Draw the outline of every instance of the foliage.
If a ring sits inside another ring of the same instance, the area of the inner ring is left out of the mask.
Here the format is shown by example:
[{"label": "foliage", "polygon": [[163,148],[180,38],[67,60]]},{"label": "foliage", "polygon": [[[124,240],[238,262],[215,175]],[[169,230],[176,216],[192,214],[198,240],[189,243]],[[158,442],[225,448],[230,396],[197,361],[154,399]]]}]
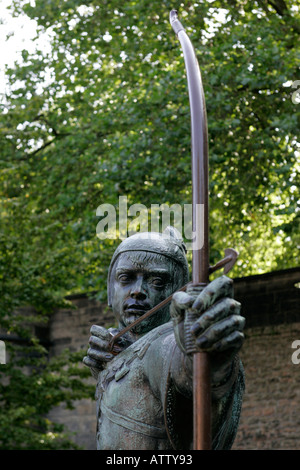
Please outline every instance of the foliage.
[{"label": "foliage", "polygon": [[[23,319],[10,314],[22,305],[33,305],[40,321],[46,319],[56,305],[60,305],[67,293],[96,291],[99,299],[105,300],[106,275],[110,257],[118,241],[97,239],[95,231],[97,223],[96,208],[103,203],[118,205],[118,196],[127,195],[128,204],[142,203],[148,207],[155,203],[191,203],[189,105],[182,53],[177,39],[169,24],[168,15],[174,4],[167,0],[140,1],[56,0],[29,2],[25,0],[14,0],[15,14],[26,14],[38,22],[40,32],[47,32],[51,37],[51,53],[37,49],[35,54],[22,51],[23,62],[7,72],[10,88],[2,104],[0,143],[1,267],[1,326],[22,335]],[[300,104],[292,98],[293,86],[299,72],[299,8],[293,0],[186,2],[179,7],[179,15],[195,47],[202,73],[207,106],[210,155],[210,240],[212,265],[223,257],[224,248],[231,246],[239,251],[240,255],[232,276],[241,276],[295,266],[299,263],[299,214],[297,189],[299,145],[297,141]],[[19,414],[25,423],[33,404],[29,401]],[[7,407],[17,420],[18,406],[12,411],[13,399]],[[37,416],[43,410],[37,407],[33,414]],[[49,406],[64,396],[49,401]],[[9,372],[13,382],[14,367]]]},{"label": "foliage", "polygon": [[0,412],[1,425],[0,442],[1,451],[14,449],[23,450],[45,450],[76,449],[80,448],[73,441],[73,435],[69,432],[64,431],[63,425],[52,422],[48,416],[49,411],[55,406],[63,402],[68,409],[74,409],[74,399],[91,398],[91,386],[87,386],[85,381],[88,371],[78,367],[78,361],[82,360],[82,353],[72,353],[67,352],[49,362],[41,346],[33,345],[26,347],[26,357],[24,354],[25,348],[8,345],[9,361],[0,375],[9,378],[9,382],[5,380],[0,381],[0,399],[1,403]]}]

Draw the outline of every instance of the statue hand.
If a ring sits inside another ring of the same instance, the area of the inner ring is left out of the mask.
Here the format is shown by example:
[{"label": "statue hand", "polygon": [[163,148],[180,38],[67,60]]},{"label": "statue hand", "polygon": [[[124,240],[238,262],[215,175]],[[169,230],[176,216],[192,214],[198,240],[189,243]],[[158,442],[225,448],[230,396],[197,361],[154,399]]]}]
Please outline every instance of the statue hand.
[{"label": "statue hand", "polygon": [[183,350],[184,348],[184,324],[183,320],[187,309],[193,309],[198,317],[190,329],[193,338],[196,351],[204,351],[209,353],[211,361],[212,383],[216,385],[224,381],[230,373],[233,359],[240,349],[243,343],[244,339],[243,331],[245,323],[245,319],[240,315],[240,303],[236,301],[232,298],[233,292],[233,281],[225,276],[221,276],[210,283],[196,295],[182,292],[174,293],[170,310],[173,319],[176,337]]},{"label": "statue hand", "polygon": [[109,342],[111,339],[114,332],[119,330],[112,328],[107,329],[101,326],[93,325],[90,330],[91,334],[89,341],[90,346],[87,352],[87,356],[83,357],[83,363],[92,369],[90,370],[95,378],[96,378],[98,374],[106,365],[109,362],[114,358],[116,354],[120,352],[123,348],[116,344],[114,345],[113,352],[110,349]]}]

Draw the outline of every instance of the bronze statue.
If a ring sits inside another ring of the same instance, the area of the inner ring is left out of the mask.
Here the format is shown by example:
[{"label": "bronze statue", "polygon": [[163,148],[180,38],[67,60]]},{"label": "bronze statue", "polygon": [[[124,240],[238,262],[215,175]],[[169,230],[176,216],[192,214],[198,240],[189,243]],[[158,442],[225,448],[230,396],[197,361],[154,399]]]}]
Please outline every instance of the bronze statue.
[{"label": "bronze statue", "polygon": [[[174,9],[170,15],[171,24],[182,45],[187,72],[191,107],[192,150],[193,216],[193,232],[197,234],[203,229],[203,242],[201,246],[194,245],[192,251],[192,282],[187,285],[189,271],[183,242],[174,229],[169,228],[168,233],[139,233],[128,238],[121,243],[112,258],[108,279],[108,300],[118,322],[118,328],[107,329],[95,325],[91,329],[90,347],[84,361],[97,380],[97,448],[104,450],[153,450],[230,449],[235,438],[240,414],[244,384],[244,373],[238,354],[244,339],[243,331],[245,320],[240,314],[240,304],[233,299],[233,282],[224,275],[209,283],[209,274],[223,265],[227,272],[235,260],[234,249],[225,250],[226,257],[213,267],[209,266],[208,239],[208,166],[207,127],[204,97],[200,72],[193,48]],[[203,208],[204,217],[201,225],[197,212],[199,207]],[[171,304],[166,303],[170,296]]]},{"label": "bronze statue", "polygon": [[107,329],[95,325],[91,329],[90,347],[83,362],[91,368],[97,383],[97,448],[104,450],[170,450],[175,449],[188,450],[192,448],[193,420],[192,393],[192,354],[187,354],[185,348],[185,311],[191,308],[200,315],[191,328],[196,351],[208,351],[211,364],[212,449],[229,449],[235,437],[240,413],[244,383],[243,369],[237,354],[243,343],[244,318],[240,314],[240,304],[232,298],[232,280],[225,276],[217,278],[200,291],[175,292],[172,302],[120,338],[111,352],[110,341],[112,336],[135,321],[140,316],[188,282],[188,266],[182,241],[174,236],[158,234],[136,234],[123,241],[116,250],[111,262],[108,279],[108,299],[118,322],[118,329]]}]

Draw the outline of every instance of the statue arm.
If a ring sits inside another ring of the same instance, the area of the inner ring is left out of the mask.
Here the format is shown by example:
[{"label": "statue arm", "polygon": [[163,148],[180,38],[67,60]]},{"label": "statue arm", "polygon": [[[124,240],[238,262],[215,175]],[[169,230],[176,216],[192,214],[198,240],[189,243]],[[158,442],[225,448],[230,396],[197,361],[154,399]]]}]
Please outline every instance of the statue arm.
[{"label": "statue arm", "polygon": [[[216,384],[212,384],[211,395],[212,443],[212,449],[228,450],[232,447],[237,431],[241,412],[243,392],[245,387],[244,374],[244,370],[238,355],[236,355],[232,361],[232,368],[222,383]],[[189,413],[190,429],[192,429],[193,416],[192,415],[193,390],[192,375],[192,361],[177,347],[174,354],[169,375],[168,388],[173,388],[172,396],[177,395],[185,397],[186,401],[190,401],[190,406],[186,407],[184,413]],[[174,401],[180,404],[175,413],[179,415],[178,421],[179,425],[177,425],[179,436],[181,432],[180,417],[182,413],[181,408],[187,402],[177,399]],[[187,429],[186,425],[183,425],[183,429]]]},{"label": "statue arm", "polygon": [[[144,364],[147,378],[154,394],[162,404],[165,414],[166,426],[170,428],[171,439],[175,429],[175,449],[187,448],[187,441],[192,440],[191,434],[193,425],[192,402],[193,387],[192,374],[192,359],[178,347],[173,331],[166,336],[162,336],[152,343],[145,358]],[[237,354],[232,361],[232,369],[229,375],[223,383],[212,385],[212,427],[213,449],[230,449],[236,434],[241,408],[244,385],[244,377],[242,365]]]},{"label": "statue arm", "polygon": [[[170,367],[169,371],[170,379],[178,392],[188,398],[192,398],[193,390],[193,362],[192,355],[185,354],[176,343],[170,362]],[[243,376],[243,367],[238,355],[236,353],[231,362],[227,374],[223,376],[223,380],[217,383],[213,381],[211,385],[212,398],[212,402],[217,402],[227,395],[231,393],[241,373]]]},{"label": "statue arm", "polygon": [[[170,308],[170,312],[174,327],[174,333],[178,347],[185,357],[186,370],[191,374],[192,362],[192,354],[187,350],[186,345],[187,338],[190,338],[189,348],[192,344],[192,352],[207,352],[210,358],[212,387],[218,395],[226,392],[226,383],[229,389],[236,371],[236,358],[242,346],[244,339],[243,331],[246,319],[240,313],[241,307],[240,303],[233,299],[232,280],[223,275],[213,281],[199,292],[178,292],[174,294]],[[185,321],[188,310],[193,310],[193,317],[197,319],[191,324]]]},{"label": "statue arm", "polygon": [[[209,353],[211,365],[212,429],[213,449],[228,449],[232,446],[237,430],[240,415],[245,384],[243,367],[238,354],[244,339],[243,331],[245,320],[240,314],[240,304],[233,299],[232,281],[228,277],[222,276],[211,283],[203,290],[195,296],[188,293],[175,293],[170,310],[174,328],[174,338],[175,346],[170,364],[170,385],[179,393],[192,401],[193,381],[193,354],[187,354],[185,344],[188,327],[194,343],[194,352],[204,351]],[[192,308],[197,314],[195,323],[191,325],[185,324],[186,311]]]}]

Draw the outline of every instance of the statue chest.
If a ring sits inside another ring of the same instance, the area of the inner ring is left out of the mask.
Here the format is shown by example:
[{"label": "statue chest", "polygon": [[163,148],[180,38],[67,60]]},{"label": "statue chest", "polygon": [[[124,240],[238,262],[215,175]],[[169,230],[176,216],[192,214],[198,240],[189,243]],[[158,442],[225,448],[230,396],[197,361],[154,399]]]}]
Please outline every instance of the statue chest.
[{"label": "statue chest", "polygon": [[163,405],[160,398],[154,394],[145,371],[145,358],[150,344],[146,342],[136,346],[132,346],[115,358],[104,371],[99,374],[97,389],[97,440],[99,449],[119,449],[150,448],[157,447],[158,449],[165,448],[167,439],[164,421]]}]

